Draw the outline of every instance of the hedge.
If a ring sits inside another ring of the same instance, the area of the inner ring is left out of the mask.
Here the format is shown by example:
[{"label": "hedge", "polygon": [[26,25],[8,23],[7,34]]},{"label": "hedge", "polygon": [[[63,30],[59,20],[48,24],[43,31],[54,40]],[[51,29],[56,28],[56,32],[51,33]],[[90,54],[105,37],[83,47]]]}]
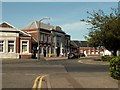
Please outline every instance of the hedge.
[{"label": "hedge", "polygon": [[110,60],[114,57],[112,56],[102,56],[101,60],[102,58],[102,61],[112,61]]},{"label": "hedge", "polygon": [[120,80],[120,57],[112,57],[112,59],[110,61],[110,73],[111,77],[113,77],[115,79]]}]

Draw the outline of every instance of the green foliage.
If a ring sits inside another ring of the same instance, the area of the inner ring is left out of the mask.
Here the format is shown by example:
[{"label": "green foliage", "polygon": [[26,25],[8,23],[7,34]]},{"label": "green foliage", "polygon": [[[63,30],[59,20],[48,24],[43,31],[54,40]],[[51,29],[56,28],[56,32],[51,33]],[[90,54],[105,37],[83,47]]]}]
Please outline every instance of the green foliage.
[{"label": "green foliage", "polygon": [[115,79],[120,80],[120,55],[119,57],[111,56],[102,56],[102,60],[105,61],[109,61],[110,63],[110,73],[111,77],[113,77]]},{"label": "green foliage", "polygon": [[93,11],[92,13],[88,12],[87,13],[91,16],[87,18],[89,19],[85,20],[84,19],[81,21],[84,21],[88,23],[92,26],[90,29],[90,31],[87,38],[89,45],[94,47],[103,46],[110,51],[113,51],[113,55],[116,56],[117,49],[118,51],[120,48],[120,25],[119,27],[120,19],[120,15],[118,9],[112,9],[112,12],[111,13],[107,15],[101,10],[97,11]]},{"label": "green foliage", "polygon": [[115,57],[112,56],[103,56],[101,57],[102,61],[106,61],[110,62],[111,59]]},{"label": "green foliage", "polygon": [[101,59],[94,59],[94,61],[101,61]]},{"label": "green foliage", "polygon": [[113,57],[110,61],[110,73],[111,77],[113,77],[115,79],[120,80],[120,57]]}]

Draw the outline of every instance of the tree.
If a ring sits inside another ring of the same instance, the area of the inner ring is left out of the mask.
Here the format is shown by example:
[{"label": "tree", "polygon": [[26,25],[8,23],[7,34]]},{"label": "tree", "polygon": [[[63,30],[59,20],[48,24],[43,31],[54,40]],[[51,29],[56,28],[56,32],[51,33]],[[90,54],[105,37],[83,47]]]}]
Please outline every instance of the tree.
[{"label": "tree", "polygon": [[104,46],[107,49],[113,52],[114,57],[115,56],[117,55],[116,53],[118,49],[119,51],[120,47],[120,26],[119,28],[120,22],[120,12],[119,14],[118,9],[111,9],[112,12],[111,13],[107,15],[101,10],[97,11],[98,12],[94,11],[92,13],[88,12],[87,13],[91,16],[86,18],[88,19],[86,20],[82,19],[84,20],[80,20],[88,23],[91,24],[92,28],[91,26],[90,31],[88,35],[87,40],[90,46],[96,47],[100,46]]}]

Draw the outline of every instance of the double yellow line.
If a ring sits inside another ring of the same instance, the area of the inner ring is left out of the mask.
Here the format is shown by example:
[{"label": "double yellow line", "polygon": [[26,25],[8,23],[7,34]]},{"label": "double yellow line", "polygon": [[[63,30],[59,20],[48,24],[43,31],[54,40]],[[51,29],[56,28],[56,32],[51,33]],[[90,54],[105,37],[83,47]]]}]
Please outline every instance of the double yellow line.
[{"label": "double yellow line", "polygon": [[[39,76],[35,80],[33,85],[32,90],[41,90],[42,89],[42,81],[45,81],[46,74],[45,76]],[[46,81],[47,81],[47,80]]]}]

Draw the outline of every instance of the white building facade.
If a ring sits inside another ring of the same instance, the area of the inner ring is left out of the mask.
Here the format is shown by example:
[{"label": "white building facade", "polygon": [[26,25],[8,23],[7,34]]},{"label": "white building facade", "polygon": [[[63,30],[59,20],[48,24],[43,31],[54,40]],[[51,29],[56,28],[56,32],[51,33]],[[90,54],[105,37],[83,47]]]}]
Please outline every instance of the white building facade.
[{"label": "white building facade", "polygon": [[19,31],[12,27],[11,28],[11,24],[10,26],[6,25],[6,27],[0,27],[0,57],[3,58],[12,58],[10,57],[15,58],[19,58],[19,53],[16,52],[16,38],[19,37]]},{"label": "white building facade", "polygon": [[32,57],[31,48],[31,36],[17,29],[13,26],[6,22],[2,22],[0,25],[0,58],[5,59],[12,58],[16,59],[23,58],[30,58]]}]

